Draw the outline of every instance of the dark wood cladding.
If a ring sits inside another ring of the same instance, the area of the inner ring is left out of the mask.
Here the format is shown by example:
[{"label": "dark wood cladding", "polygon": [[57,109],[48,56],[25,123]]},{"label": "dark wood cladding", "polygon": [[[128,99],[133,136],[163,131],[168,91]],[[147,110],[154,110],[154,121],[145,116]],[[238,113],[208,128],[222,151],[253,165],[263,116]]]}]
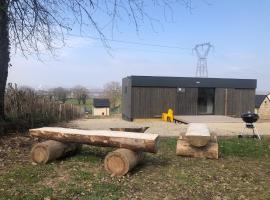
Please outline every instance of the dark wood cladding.
[{"label": "dark wood cladding", "polygon": [[[216,88],[216,98],[218,93],[219,99],[216,99],[216,103],[215,108],[217,110],[216,114],[228,115],[229,116],[240,117],[242,113],[246,112],[251,111],[253,112],[255,108],[255,90],[253,89],[224,89],[224,94],[221,89],[220,89],[219,93]],[[224,103],[218,103],[218,101],[222,101],[222,96],[224,96]],[[221,111],[223,106],[225,112],[219,112],[219,108]]]},{"label": "dark wood cladding", "polygon": [[253,112],[255,108],[255,90],[251,89],[228,89],[228,106],[227,115],[231,116],[240,117],[242,113],[250,111]]},{"label": "dark wood cladding", "polygon": [[214,108],[215,115],[225,115],[225,108],[226,110],[225,106],[226,100],[225,101],[226,97],[226,89],[222,88],[216,88],[215,91],[215,104],[214,106],[215,110]]},{"label": "dark wood cladding", "polygon": [[176,88],[163,88],[141,87],[132,87],[132,114],[133,118],[142,118],[153,117],[157,115],[161,115],[162,112],[166,112],[169,108],[171,108],[175,111],[176,100],[175,95],[176,97]]},{"label": "dark wood cladding", "polygon": [[142,87],[132,87],[132,114],[133,118],[143,118],[152,117],[160,115],[164,112],[166,112],[169,108],[173,109],[175,114],[180,115],[197,115],[197,106],[198,88],[185,88],[185,92],[178,92],[176,88],[164,88]]},{"label": "dark wood cladding", "polygon": [[183,88],[184,91],[177,91],[176,98],[176,107],[175,114],[180,115],[196,115],[197,113],[197,106],[198,92],[198,88]]},{"label": "dark wood cladding", "polygon": [[124,78],[122,81],[122,118],[126,120],[132,120],[132,109],[131,111],[132,103],[131,99],[132,93],[131,88],[131,80],[127,78]]},{"label": "dark wood cladding", "polygon": [[[197,110],[198,88],[185,88],[185,92],[181,92],[177,91],[177,88],[164,88],[142,87],[132,87],[126,90],[123,86],[123,116],[124,119],[132,120],[134,118],[149,118],[161,115],[162,112],[166,112],[169,108],[173,109],[176,115],[198,115]],[[235,89],[215,88],[215,105],[214,111],[215,115],[225,115],[239,117],[241,113],[249,111],[253,111],[255,107],[255,90],[251,89]]]}]

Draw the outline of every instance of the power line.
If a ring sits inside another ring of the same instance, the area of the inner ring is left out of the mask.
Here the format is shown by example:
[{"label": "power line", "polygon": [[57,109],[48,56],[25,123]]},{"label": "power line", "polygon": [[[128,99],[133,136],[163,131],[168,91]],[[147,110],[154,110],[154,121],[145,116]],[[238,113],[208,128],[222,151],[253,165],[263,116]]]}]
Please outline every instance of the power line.
[{"label": "power line", "polygon": [[[113,39],[106,39],[108,38],[104,39],[105,41],[116,42],[114,43],[130,44],[144,46],[148,46],[164,48],[178,49],[185,50],[191,50],[191,48],[176,46],[165,45],[149,43],[136,42],[132,41],[117,40]],[[91,36],[83,36],[72,34],[68,34],[71,36],[77,37],[81,37],[88,38],[96,40],[102,40],[102,38],[95,37]]]},{"label": "power line", "polygon": [[[122,51],[126,50],[135,51],[143,52],[152,53],[167,54],[172,55],[172,52],[168,50],[169,51],[163,50],[165,51],[151,50],[144,49],[130,48],[112,48],[113,51]],[[178,52],[174,52],[178,54],[180,53]]]}]

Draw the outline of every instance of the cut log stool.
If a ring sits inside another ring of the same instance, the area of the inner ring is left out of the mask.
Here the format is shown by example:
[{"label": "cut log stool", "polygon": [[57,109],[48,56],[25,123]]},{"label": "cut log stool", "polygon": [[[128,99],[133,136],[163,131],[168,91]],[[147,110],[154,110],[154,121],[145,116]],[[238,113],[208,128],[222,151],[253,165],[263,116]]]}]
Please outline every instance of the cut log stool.
[{"label": "cut log stool", "polygon": [[184,136],[180,136],[177,143],[176,152],[177,155],[193,157],[202,158],[218,159],[218,148],[217,137],[213,135],[211,135],[207,125],[203,124],[191,123],[193,124],[190,124],[185,135]]},{"label": "cut log stool", "polygon": [[176,154],[182,156],[198,158],[205,158],[214,159],[218,159],[218,143],[212,141],[205,146],[201,147],[194,147],[193,145],[189,144],[187,140],[185,139],[179,139],[177,142]]},{"label": "cut log stool", "polygon": [[49,162],[68,155],[72,155],[76,153],[81,149],[81,145],[80,144],[68,143],[64,143],[52,140],[47,140],[49,141],[42,142],[35,145],[34,146],[31,151],[31,158],[33,162],[40,164],[45,164]]},{"label": "cut log stool", "polygon": [[109,153],[105,158],[104,163],[105,169],[114,176],[122,176],[126,174],[130,171],[142,160],[142,156],[143,156],[142,152],[137,152],[127,149],[121,148]]}]

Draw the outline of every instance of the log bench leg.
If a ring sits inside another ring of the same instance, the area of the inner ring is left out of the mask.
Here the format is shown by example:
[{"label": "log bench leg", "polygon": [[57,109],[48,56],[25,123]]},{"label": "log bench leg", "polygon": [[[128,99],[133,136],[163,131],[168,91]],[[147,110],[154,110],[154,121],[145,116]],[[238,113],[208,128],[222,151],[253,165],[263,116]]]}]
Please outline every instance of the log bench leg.
[{"label": "log bench leg", "polygon": [[64,143],[52,140],[47,140],[47,141],[39,143],[33,146],[32,150],[31,151],[31,158],[33,162],[40,164],[45,164],[49,162],[68,155],[72,155],[76,153],[80,150],[82,145],[80,144],[68,143]]},{"label": "log bench leg", "polygon": [[122,176],[126,174],[130,171],[142,160],[143,156],[142,152],[137,152],[127,149],[121,148],[109,153],[105,158],[104,163],[105,169],[114,176]]},{"label": "log bench leg", "polygon": [[201,158],[218,159],[218,143],[216,142],[211,142],[207,145],[203,147],[195,147],[188,142],[188,141],[181,139],[180,139],[177,141],[176,154],[177,155],[190,157]]}]

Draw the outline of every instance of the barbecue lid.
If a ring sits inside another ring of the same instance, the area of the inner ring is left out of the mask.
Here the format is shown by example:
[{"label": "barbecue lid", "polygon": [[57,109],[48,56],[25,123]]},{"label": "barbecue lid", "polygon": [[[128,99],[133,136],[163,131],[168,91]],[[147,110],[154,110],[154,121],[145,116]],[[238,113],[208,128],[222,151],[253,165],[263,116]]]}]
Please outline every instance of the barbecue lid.
[{"label": "barbecue lid", "polygon": [[255,113],[249,112],[245,113],[244,112],[241,116],[242,120],[247,123],[256,123],[254,122],[258,121],[259,117],[259,115]]}]

